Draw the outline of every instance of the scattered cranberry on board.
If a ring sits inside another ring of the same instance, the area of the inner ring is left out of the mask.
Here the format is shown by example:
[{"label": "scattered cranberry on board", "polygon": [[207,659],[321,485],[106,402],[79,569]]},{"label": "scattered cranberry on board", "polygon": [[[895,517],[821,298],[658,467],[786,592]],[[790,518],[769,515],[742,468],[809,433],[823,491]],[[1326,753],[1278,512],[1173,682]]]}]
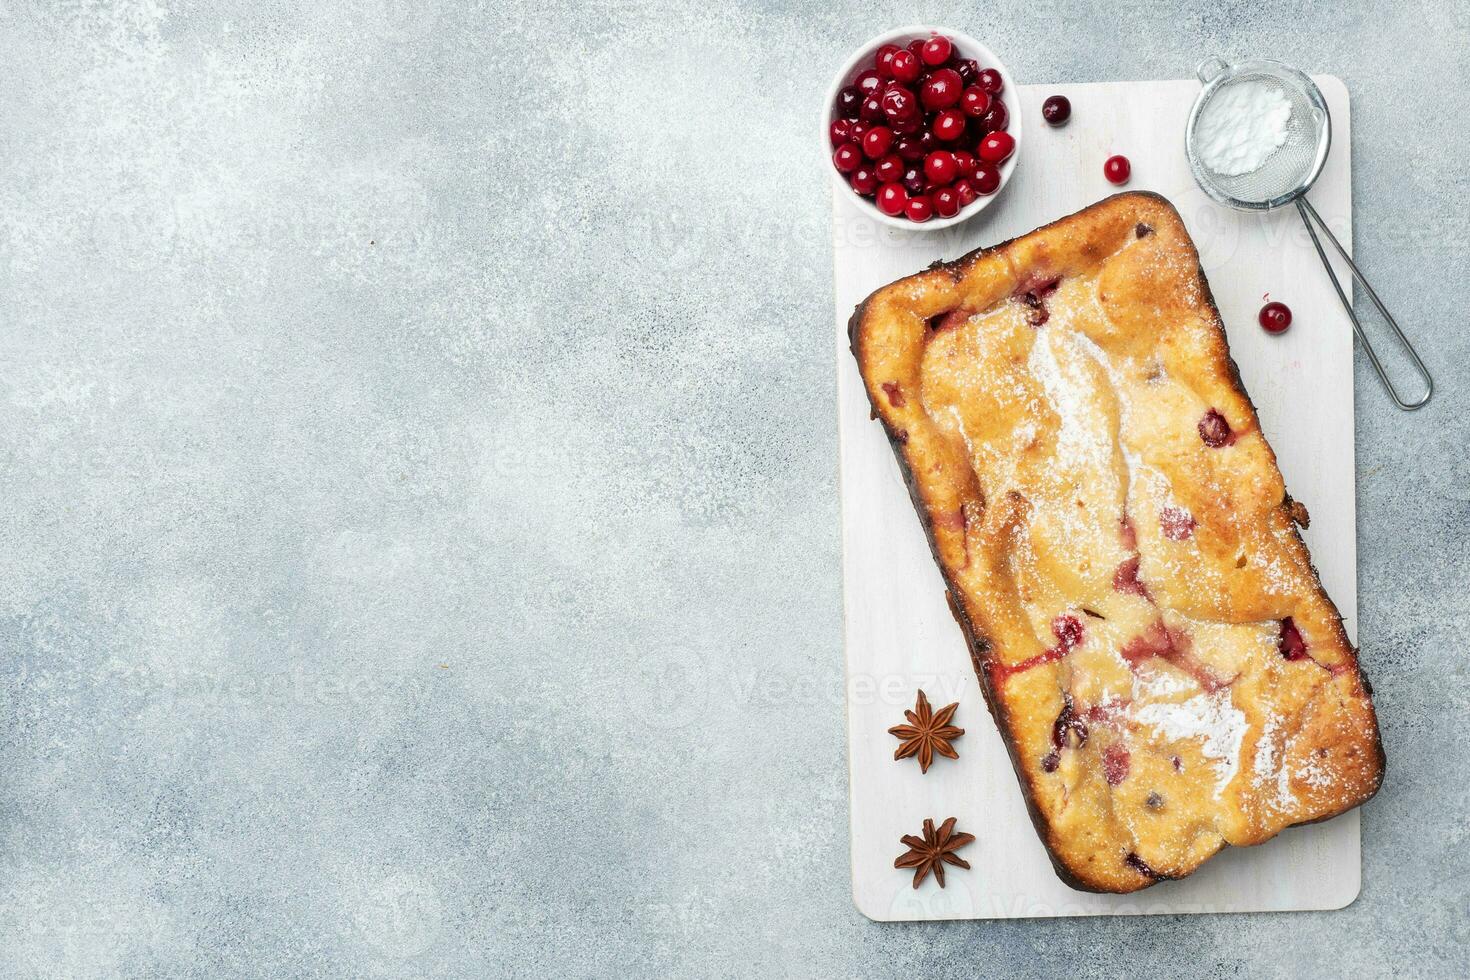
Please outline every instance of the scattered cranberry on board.
[{"label": "scattered cranberry on board", "polygon": [[1068,97],[1056,95],[1047,98],[1042,104],[1042,114],[1045,121],[1052,126],[1059,126],[1064,124],[1069,120],[1071,113],[1071,105]]},{"label": "scattered cranberry on board", "polygon": [[917,223],[954,217],[982,197],[996,192],[1003,182],[1001,166],[1015,154],[1017,140],[1008,130],[1010,121],[1002,95],[1007,83],[999,68],[980,64],[961,49],[956,39],[933,32],[929,37],[879,45],[868,59],[850,69],[849,82],[837,85],[829,128],[833,165],[851,188],[885,215]]},{"label": "scattered cranberry on board", "polygon": [[1110,182],[1117,185],[1125,184],[1129,179],[1131,174],[1131,165],[1128,159],[1121,155],[1115,155],[1108,158],[1104,164],[1104,176]]},{"label": "scattered cranberry on board", "polygon": [[1292,321],[1292,311],[1283,303],[1276,301],[1266,303],[1261,309],[1258,316],[1258,320],[1262,328],[1268,333],[1275,335],[1283,334],[1290,326]]}]

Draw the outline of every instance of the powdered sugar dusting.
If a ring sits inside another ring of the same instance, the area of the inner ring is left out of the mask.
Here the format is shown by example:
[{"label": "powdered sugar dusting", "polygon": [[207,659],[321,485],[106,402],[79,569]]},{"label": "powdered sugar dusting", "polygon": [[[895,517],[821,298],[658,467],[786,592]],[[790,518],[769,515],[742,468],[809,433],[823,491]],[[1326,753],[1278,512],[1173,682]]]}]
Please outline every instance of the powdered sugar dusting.
[{"label": "powdered sugar dusting", "polygon": [[[1059,360],[1057,348],[1067,344],[1069,338],[1077,336],[1074,332],[1058,329],[1058,324],[1051,324],[1047,329],[1040,331],[1028,357],[1028,367],[1042,386],[1049,401],[1059,417],[1058,454],[1060,458],[1099,468],[1106,466],[1111,452],[1111,439],[1104,426],[1100,425],[1088,397],[1093,387],[1075,362],[1064,364]],[[1063,360],[1072,361],[1076,358],[1066,358],[1067,351],[1063,349]]]},{"label": "powdered sugar dusting", "polygon": [[1159,736],[1170,741],[1201,738],[1201,752],[1214,763],[1217,775],[1215,795],[1217,799],[1236,774],[1240,761],[1240,751],[1247,725],[1245,714],[1233,706],[1228,689],[1209,694],[1201,694],[1180,703],[1157,702],[1144,705],[1135,712],[1134,718],[1142,724],[1153,727]]},{"label": "powdered sugar dusting", "polygon": [[[1153,667],[1133,673],[1132,696],[1134,701],[1152,700],[1165,698],[1197,689],[1198,683],[1176,671]],[[1126,666],[1127,662],[1118,653],[1118,660]]]}]

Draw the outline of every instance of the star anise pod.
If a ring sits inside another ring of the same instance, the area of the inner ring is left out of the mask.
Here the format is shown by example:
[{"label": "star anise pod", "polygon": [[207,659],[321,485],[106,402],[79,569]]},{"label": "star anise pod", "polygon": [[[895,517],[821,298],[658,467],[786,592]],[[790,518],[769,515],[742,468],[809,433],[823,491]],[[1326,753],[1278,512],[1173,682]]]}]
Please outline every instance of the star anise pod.
[{"label": "star anise pod", "polygon": [[897,858],[894,863],[895,868],[902,869],[915,868],[913,888],[917,889],[931,869],[941,888],[945,886],[944,864],[948,863],[967,870],[971,866],[952,852],[973,842],[977,838],[967,833],[954,833],[956,818],[950,817],[936,830],[932,819],[926,818],[923,825],[923,838],[912,835],[904,835],[900,842],[909,847],[909,851]]},{"label": "star anise pod", "polygon": [[893,756],[897,761],[917,754],[922,773],[926,773],[933,761],[935,753],[953,759],[958,759],[958,754],[950,743],[954,739],[964,734],[965,730],[949,724],[958,708],[958,701],[934,713],[924,692],[919,690],[914,711],[904,711],[910,724],[891,727],[888,732],[903,741]]}]

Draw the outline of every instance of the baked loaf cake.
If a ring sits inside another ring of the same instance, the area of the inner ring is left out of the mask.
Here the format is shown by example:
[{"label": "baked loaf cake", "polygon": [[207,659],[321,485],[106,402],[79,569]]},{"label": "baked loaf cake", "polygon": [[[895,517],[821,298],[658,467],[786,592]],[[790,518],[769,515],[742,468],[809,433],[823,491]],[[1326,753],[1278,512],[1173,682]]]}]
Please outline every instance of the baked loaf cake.
[{"label": "baked loaf cake", "polygon": [[1192,872],[1224,846],[1260,844],[1288,826],[1329,818],[1368,800],[1382,781],[1383,758],[1369,686],[1296,528],[1308,515],[1289,495],[1240,380],[1193,244],[1173,206],[1157,195],[1128,192],[1022,237],[896,282],[868,297],[850,321],[850,338],[871,402],[891,441],[1040,835],[1062,880],[1079,889],[1125,893]]}]

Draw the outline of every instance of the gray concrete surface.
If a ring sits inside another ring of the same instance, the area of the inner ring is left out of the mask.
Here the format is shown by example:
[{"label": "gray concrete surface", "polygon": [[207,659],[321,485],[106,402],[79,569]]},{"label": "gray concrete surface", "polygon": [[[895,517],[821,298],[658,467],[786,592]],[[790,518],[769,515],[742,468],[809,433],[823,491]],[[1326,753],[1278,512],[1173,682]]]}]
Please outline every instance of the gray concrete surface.
[{"label": "gray concrete surface", "polygon": [[[1470,520],[1466,364],[1469,9],[1439,0],[1388,7],[1120,0],[999,5],[785,1],[754,4],[411,0],[0,2],[0,973],[9,976],[1120,976],[1466,975],[1470,962],[1466,527]],[[1442,394],[1416,417],[1390,412],[1359,357],[1361,631],[1392,767],[1382,794],[1365,810],[1363,896],[1340,914],[875,926],[851,906],[847,854],[827,182],[811,123],[829,74],[853,44],[884,28],[917,20],[953,23],[986,39],[1025,81],[1184,77],[1204,53],[1268,53],[1344,77],[1353,93],[1358,252],[1440,373]]]}]

